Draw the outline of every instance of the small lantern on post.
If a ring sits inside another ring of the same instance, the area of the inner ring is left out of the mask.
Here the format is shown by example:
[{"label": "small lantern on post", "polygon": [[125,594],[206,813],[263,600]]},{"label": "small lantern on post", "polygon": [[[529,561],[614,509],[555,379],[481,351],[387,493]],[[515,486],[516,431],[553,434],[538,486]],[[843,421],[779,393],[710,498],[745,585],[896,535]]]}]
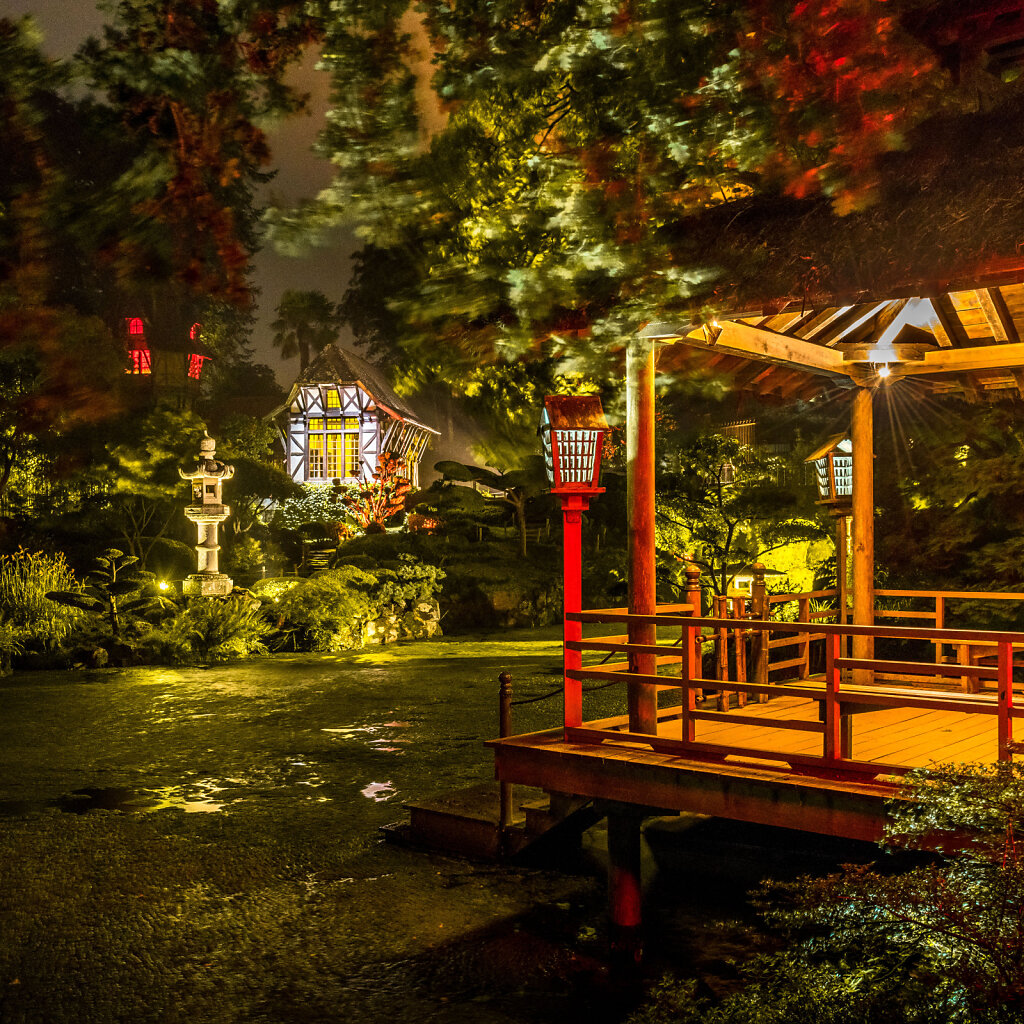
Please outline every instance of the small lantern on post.
[{"label": "small lantern on post", "polygon": [[846,622],[848,600],[847,585],[848,530],[847,519],[852,513],[853,491],[853,466],[852,441],[843,434],[833,436],[804,461],[814,465],[816,483],[819,495],[818,504],[825,506],[836,520],[837,532],[837,585],[839,593],[840,623]]},{"label": "small lantern on post", "polygon": [[851,513],[852,503],[853,461],[851,440],[843,435],[835,435],[804,461],[814,465],[820,504],[828,506],[833,515],[847,516]]},{"label": "small lantern on post", "polygon": [[582,610],[582,513],[588,509],[590,498],[605,491],[598,485],[604,433],[609,429],[598,396],[546,396],[540,429],[551,492],[561,498],[563,521],[563,600],[565,692],[564,721],[566,728],[582,725],[582,686],[580,680],[569,678],[569,672],[582,668],[582,652],[568,649],[570,643],[582,640],[582,624],[567,617]]}]

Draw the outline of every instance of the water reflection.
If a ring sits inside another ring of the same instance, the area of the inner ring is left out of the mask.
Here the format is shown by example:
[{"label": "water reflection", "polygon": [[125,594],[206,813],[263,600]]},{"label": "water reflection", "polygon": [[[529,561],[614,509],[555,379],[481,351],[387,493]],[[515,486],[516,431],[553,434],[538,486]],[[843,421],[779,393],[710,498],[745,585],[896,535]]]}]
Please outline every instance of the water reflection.
[{"label": "water reflection", "polygon": [[360,790],[362,795],[377,802],[383,802],[388,800],[395,795],[395,789],[392,783],[390,781],[382,783],[373,782]]}]

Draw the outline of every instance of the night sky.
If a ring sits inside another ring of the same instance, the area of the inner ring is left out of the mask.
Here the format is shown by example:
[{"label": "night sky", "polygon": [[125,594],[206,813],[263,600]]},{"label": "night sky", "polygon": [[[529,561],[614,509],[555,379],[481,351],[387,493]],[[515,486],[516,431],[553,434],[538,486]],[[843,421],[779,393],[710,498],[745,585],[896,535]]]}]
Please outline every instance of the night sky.
[{"label": "night sky", "polygon": [[[256,257],[254,282],[258,290],[258,319],[253,337],[256,359],[273,366],[282,385],[288,386],[298,372],[298,359],[282,360],[270,342],[270,325],[281,293],[287,289],[320,289],[333,301],[340,300],[348,283],[350,253],[356,248],[354,239],[338,233],[336,245],[305,258],[282,257],[267,249]],[[309,151],[325,114],[328,92],[327,76],[314,70],[315,59],[310,59],[293,77],[294,84],[311,95],[308,116],[292,119],[269,134],[277,175],[266,189],[266,196],[276,202],[289,203],[312,196],[330,180],[330,166]],[[105,18],[91,0],[0,0],[0,14],[15,18],[31,13],[44,35],[44,48],[55,57],[69,57],[90,34],[99,34]]]}]

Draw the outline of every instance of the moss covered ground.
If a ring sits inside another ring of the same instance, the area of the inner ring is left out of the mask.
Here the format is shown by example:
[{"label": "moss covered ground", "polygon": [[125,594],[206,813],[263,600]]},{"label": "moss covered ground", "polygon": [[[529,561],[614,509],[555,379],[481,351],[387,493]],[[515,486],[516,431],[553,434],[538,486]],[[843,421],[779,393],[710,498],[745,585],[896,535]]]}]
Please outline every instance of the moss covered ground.
[{"label": "moss covered ground", "polygon": [[[557,642],[532,635],[499,639],[447,640],[344,655],[288,656],[205,670],[142,669],[19,674],[0,682],[0,1019],[6,1024],[110,1024],[120,1022],[514,1021],[619,1019],[621,1008],[603,994],[602,884],[592,871],[501,868],[383,845],[377,827],[402,818],[401,801],[490,777],[489,758],[481,743],[495,732],[497,674],[508,668],[520,696],[547,692],[558,666]],[[523,708],[519,725],[537,728],[559,712],[551,701]]]}]

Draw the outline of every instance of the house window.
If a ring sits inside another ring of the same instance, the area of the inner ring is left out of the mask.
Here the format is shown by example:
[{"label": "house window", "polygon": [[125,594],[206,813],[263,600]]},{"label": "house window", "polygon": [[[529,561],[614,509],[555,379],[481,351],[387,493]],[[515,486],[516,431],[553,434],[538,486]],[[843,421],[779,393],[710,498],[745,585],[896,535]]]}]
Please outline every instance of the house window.
[{"label": "house window", "polygon": [[358,477],[360,474],[359,432],[347,432],[344,434],[345,454],[345,476],[352,478]]},{"label": "house window", "polygon": [[142,319],[136,317],[127,319],[129,336],[144,335],[144,325]]},{"label": "house window", "polygon": [[132,349],[129,353],[131,364],[126,372],[134,375],[151,373],[151,354],[150,350],[146,348],[140,349]]},{"label": "house window", "polygon": [[341,409],[341,398],[340,393],[335,389],[327,391],[327,401],[326,405],[327,409]]},{"label": "house window", "polygon": [[343,435],[335,434],[328,434],[326,440],[326,457],[327,477],[331,479],[341,478],[341,468],[342,440]]},{"label": "house window", "polygon": [[[358,417],[319,416],[308,418],[309,479],[325,479],[359,478],[361,469],[360,450],[360,422]],[[328,410],[331,406],[330,392],[328,393]]]},{"label": "house window", "polygon": [[204,360],[204,356],[197,354],[190,354],[188,365],[188,377],[196,380],[200,379]]},{"label": "house window", "polygon": [[323,479],[325,466],[324,453],[324,435],[311,433],[309,437],[309,479]]}]

